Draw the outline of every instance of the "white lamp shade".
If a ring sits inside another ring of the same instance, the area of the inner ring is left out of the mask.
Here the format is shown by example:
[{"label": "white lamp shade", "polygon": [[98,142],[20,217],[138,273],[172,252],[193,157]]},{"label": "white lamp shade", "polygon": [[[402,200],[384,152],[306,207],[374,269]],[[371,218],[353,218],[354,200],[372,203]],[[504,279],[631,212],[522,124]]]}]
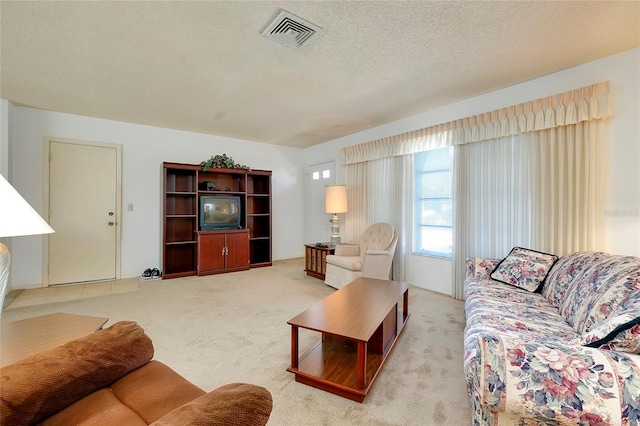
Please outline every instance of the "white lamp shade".
[{"label": "white lamp shade", "polygon": [[7,237],[33,235],[53,233],[54,231],[47,223],[28,203],[9,183],[1,174],[0,176],[0,237]]},{"label": "white lamp shade", "polygon": [[343,213],[347,212],[347,198],[346,185],[342,184],[343,185],[327,185],[325,188],[325,209],[326,213]]}]

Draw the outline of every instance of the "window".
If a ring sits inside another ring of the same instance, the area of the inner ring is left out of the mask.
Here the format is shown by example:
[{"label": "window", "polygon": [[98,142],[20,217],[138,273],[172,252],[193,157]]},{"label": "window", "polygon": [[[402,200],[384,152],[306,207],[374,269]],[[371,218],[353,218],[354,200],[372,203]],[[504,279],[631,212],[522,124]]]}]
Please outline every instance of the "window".
[{"label": "window", "polygon": [[414,252],[422,254],[448,257],[452,256],[453,226],[451,167],[450,147],[446,147],[422,152],[414,154]]},{"label": "window", "polygon": [[[322,173],[322,179],[327,179],[331,177],[331,173],[330,170],[323,170]],[[312,174],[312,179],[315,180],[319,180],[320,178],[320,172],[318,171],[314,171]]]}]

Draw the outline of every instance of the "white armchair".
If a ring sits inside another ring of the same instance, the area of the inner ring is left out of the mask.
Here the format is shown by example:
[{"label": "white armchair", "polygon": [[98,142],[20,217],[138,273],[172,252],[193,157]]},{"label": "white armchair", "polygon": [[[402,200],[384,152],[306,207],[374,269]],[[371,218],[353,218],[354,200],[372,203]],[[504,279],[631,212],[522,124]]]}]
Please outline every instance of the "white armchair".
[{"label": "white armchair", "polygon": [[342,244],[336,245],[335,254],[326,256],[326,265],[325,284],[338,289],[344,286],[359,277],[365,277],[383,279],[389,279],[391,274],[391,267],[398,239],[398,235],[391,225],[386,223],[375,223],[365,230],[358,245]]}]

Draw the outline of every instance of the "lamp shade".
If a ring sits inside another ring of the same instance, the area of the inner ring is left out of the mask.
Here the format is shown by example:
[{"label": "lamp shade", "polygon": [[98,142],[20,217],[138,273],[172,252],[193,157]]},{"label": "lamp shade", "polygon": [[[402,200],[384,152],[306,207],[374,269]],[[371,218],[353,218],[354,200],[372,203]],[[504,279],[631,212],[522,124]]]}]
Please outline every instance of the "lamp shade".
[{"label": "lamp shade", "polygon": [[9,183],[1,174],[0,176],[0,237],[7,237],[33,235],[53,233],[54,231],[47,223],[28,203]]},{"label": "lamp shade", "polygon": [[346,185],[342,184],[343,185],[327,185],[325,188],[325,209],[326,213],[343,213],[347,212],[347,200]]}]

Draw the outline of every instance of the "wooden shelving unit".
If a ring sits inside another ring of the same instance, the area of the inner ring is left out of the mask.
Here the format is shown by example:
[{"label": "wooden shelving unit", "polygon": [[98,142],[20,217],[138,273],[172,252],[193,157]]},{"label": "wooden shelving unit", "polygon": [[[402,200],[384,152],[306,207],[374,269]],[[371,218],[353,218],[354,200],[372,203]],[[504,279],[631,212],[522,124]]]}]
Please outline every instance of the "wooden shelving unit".
[{"label": "wooden shelving unit", "polygon": [[[271,175],[271,171],[261,170],[226,169],[214,168],[204,172],[200,165],[173,163],[163,163],[163,278],[171,278],[194,275],[227,272],[234,270],[246,269],[242,260],[243,254],[230,264],[228,258],[216,259],[217,254],[201,252],[215,246],[210,243],[211,236],[217,234],[226,235],[226,241],[236,241],[237,247],[227,246],[226,253],[244,253],[248,251],[248,267],[272,266]],[[199,213],[198,204],[200,195],[237,195],[240,199],[242,230],[231,231],[225,230],[204,232],[199,230]],[[248,233],[248,248],[244,248],[243,238],[229,235],[238,233],[243,234]],[[231,266],[220,268],[210,267],[218,261]],[[206,259],[203,269],[198,266],[201,259]],[[204,234],[206,243],[198,244]],[[211,182],[216,185],[214,190],[206,182]],[[221,252],[220,256],[227,256]]]},{"label": "wooden shelving unit", "polygon": [[164,186],[163,184],[164,201],[163,226],[164,233],[163,238],[163,269],[165,278],[170,278],[193,275],[197,264],[197,171],[192,168],[175,165],[175,167],[163,167]]},{"label": "wooden shelving unit", "polygon": [[250,258],[251,266],[255,267],[262,266],[270,266],[272,263],[272,257],[271,253],[272,247],[272,238],[271,231],[272,227],[271,216],[271,171],[254,170],[247,174],[247,194],[246,211],[247,227],[250,231]]}]

